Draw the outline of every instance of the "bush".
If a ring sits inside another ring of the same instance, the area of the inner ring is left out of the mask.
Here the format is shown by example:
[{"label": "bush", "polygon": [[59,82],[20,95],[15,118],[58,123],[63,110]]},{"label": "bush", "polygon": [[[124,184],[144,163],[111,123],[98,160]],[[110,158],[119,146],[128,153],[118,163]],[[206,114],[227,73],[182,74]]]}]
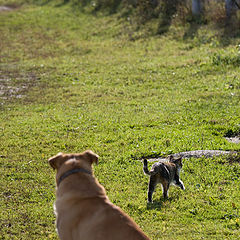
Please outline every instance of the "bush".
[{"label": "bush", "polygon": [[236,14],[230,19],[226,17],[225,2],[224,0],[219,1],[215,0],[211,1],[205,1],[203,0],[204,4],[202,7],[202,12],[200,16],[192,16],[192,0],[62,0],[65,2],[71,2],[75,4],[81,5],[83,7],[87,6],[89,10],[95,12],[100,11],[104,11],[110,14],[119,12],[123,16],[129,16],[131,15],[134,19],[134,23],[140,26],[145,24],[153,19],[158,19],[158,28],[157,32],[160,33],[166,32],[171,24],[175,21],[179,21],[183,24],[187,22],[195,22],[198,24],[204,24],[207,22],[211,22],[226,26],[226,23],[228,23],[232,30],[232,32],[239,33],[240,25],[240,11],[235,11]]},{"label": "bush", "polygon": [[212,58],[212,63],[215,65],[229,65],[236,66],[234,67],[240,66],[240,52],[236,52],[238,53],[233,53],[230,55],[226,55],[219,53],[214,54]]}]

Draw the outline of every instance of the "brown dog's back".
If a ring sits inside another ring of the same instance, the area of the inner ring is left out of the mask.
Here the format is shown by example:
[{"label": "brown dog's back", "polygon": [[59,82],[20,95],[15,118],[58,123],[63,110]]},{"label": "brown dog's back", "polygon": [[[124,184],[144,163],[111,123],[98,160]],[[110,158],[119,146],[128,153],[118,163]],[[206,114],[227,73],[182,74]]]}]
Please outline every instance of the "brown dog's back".
[{"label": "brown dog's back", "polygon": [[[59,236],[61,240],[128,240],[150,240],[142,231],[134,221],[118,207],[111,203],[105,193],[105,189],[100,185],[92,173],[92,163],[98,161],[98,156],[91,151],[87,151],[80,154],[59,154],[49,159],[50,165],[57,170],[56,180],[57,184],[57,198],[55,204],[57,219],[57,228]],[[85,169],[78,172],[74,171],[73,173],[72,169]]]},{"label": "brown dog's back", "polygon": [[129,216],[128,216],[117,207],[107,200],[102,200],[101,202],[97,199],[90,202],[94,207],[90,212],[86,209],[84,216],[85,220],[83,219],[80,220],[78,226],[74,232],[75,238],[72,239],[99,240],[120,240],[124,239],[141,240],[146,240],[148,239],[142,231],[137,225],[136,223],[131,220]]}]

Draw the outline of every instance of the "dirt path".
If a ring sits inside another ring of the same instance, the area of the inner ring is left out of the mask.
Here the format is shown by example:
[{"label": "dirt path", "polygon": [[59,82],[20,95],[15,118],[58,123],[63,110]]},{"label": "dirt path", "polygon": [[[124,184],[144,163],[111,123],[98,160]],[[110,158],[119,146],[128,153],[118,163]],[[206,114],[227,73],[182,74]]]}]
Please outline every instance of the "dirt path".
[{"label": "dirt path", "polygon": [[0,6],[0,12],[5,11],[11,11],[13,9],[7,6]]},{"label": "dirt path", "polygon": [[0,5],[0,12],[12,11],[20,7],[16,5]]}]

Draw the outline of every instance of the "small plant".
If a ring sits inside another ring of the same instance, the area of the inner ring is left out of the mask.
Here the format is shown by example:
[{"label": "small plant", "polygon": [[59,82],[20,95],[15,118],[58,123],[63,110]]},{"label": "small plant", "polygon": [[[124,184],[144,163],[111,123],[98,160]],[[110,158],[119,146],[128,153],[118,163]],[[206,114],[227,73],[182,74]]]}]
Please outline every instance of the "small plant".
[{"label": "small plant", "polygon": [[215,65],[229,65],[236,66],[234,67],[240,66],[240,54],[239,45],[229,53],[219,52],[220,53],[215,53],[212,57],[212,64]]}]

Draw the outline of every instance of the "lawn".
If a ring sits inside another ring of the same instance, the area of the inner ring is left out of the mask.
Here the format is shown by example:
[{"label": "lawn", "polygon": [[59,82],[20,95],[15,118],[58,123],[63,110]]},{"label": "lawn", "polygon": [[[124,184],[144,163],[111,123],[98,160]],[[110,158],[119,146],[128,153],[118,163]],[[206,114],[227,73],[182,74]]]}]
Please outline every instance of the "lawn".
[{"label": "lawn", "polygon": [[[134,32],[128,21],[116,15],[96,15],[82,12],[69,4],[61,5],[54,1],[44,5],[23,4],[11,11],[0,11],[0,194],[0,239],[58,239],[55,230],[55,217],[53,211],[55,196],[54,171],[50,168],[47,159],[59,152],[80,152],[90,148],[100,156],[99,166],[94,166],[95,175],[106,190],[111,201],[119,206],[133,218],[152,240],[163,239],[239,239],[240,222],[239,203],[240,188],[239,179],[240,173],[239,156],[235,158],[218,157],[211,159],[184,159],[181,178],[187,188],[184,192],[177,188],[171,186],[168,200],[163,201],[160,186],[153,196],[153,204],[147,204],[148,177],[143,174],[141,159],[163,156],[184,151],[208,149],[240,151],[240,144],[228,142],[225,137],[240,136],[240,37],[230,38],[222,35],[221,30],[207,25],[201,26],[195,34],[187,37],[188,26],[173,25],[167,34],[155,36],[147,35],[144,29]],[[1,5],[7,4],[6,0],[0,0]]]}]

